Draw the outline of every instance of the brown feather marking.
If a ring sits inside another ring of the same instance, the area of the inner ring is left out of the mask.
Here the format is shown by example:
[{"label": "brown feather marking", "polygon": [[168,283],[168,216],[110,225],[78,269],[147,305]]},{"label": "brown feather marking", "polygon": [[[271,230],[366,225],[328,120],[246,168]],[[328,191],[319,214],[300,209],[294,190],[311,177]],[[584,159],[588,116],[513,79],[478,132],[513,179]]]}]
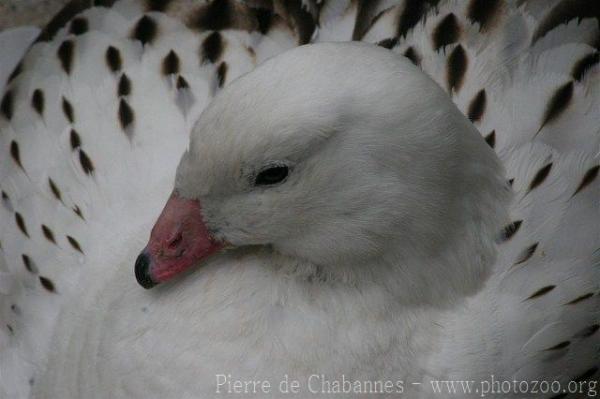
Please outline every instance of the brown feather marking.
[{"label": "brown feather marking", "polygon": [[121,99],[118,112],[118,116],[122,129],[126,131],[134,122],[134,113],[132,109],[129,105],[125,99]]},{"label": "brown feather marking", "polygon": [[597,51],[589,54],[584,57],[577,62],[573,67],[571,74],[574,80],[578,81],[582,80],[587,71],[599,63],[600,59],[600,53]]},{"label": "brown feather marking", "polygon": [[146,10],[149,11],[154,11],[165,12],[170,5],[171,1],[173,0],[145,0],[146,6]]},{"label": "brown feather marking", "polygon": [[555,289],[556,286],[554,285],[550,285],[539,289],[539,290],[536,291],[527,298],[527,300],[529,300],[540,297],[550,292]]},{"label": "brown feather marking", "polygon": [[563,0],[555,6],[545,16],[538,26],[532,37],[532,45],[559,25],[567,23],[573,19],[595,18],[600,19],[600,2],[587,0]]},{"label": "brown feather marking", "polygon": [[179,90],[185,89],[189,89],[189,84],[185,79],[182,75],[178,76],[176,83],[176,88]]},{"label": "brown feather marking", "polygon": [[62,202],[62,198],[61,193],[54,181],[50,178],[49,177],[48,181],[50,189],[56,199]]},{"label": "brown feather marking", "polygon": [[42,117],[43,117],[45,105],[45,100],[43,91],[40,89],[35,89],[32,95],[31,104],[32,108],[36,111],[36,113]]},{"label": "brown feather marking", "polygon": [[39,280],[43,288],[50,292],[51,293],[55,293],[56,291],[54,283],[48,278],[47,277],[39,276]]},{"label": "brown feather marking", "polygon": [[514,265],[518,265],[524,263],[530,259],[534,254],[539,244],[539,243],[536,242],[522,251],[521,253],[514,264]]},{"label": "brown feather marking", "polygon": [[126,74],[122,74],[118,84],[117,91],[117,96],[120,97],[125,96],[129,96],[131,93],[132,89],[132,85],[130,80]]},{"label": "brown feather marking", "polygon": [[81,35],[87,32],[88,32],[89,28],[88,20],[86,18],[82,17],[75,17],[71,22],[70,29],[70,33],[74,35]]},{"label": "brown feather marking", "polygon": [[180,61],[177,55],[174,50],[170,50],[163,60],[162,65],[162,74],[166,76],[178,74],[180,69]]},{"label": "brown feather marking", "polygon": [[589,337],[593,335],[600,329],[600,325],[598,324],[594,324],[584,328],[574,335],[574,338],[585,338]]},{"label": "brown feather marking", "polygon": [[503,241],[507,241],[509,240],[517,233],[521,226],[522,222],[522,220],[517,220],[507,225],[503,230],[502,239]]},{"label": "brown feather marking", "polygon": [[65,116],[68,121],[72,124],[74,123],[74,112],[73,107],[69,101],[64,97],[62,97],[62,109]]},{"label": "brown feather marking", "polygon": [[85,174],[90,175],[94,174],[94,167],[92,162],[88,155],[81,149],[79,151],[79,158],[80,164]]},{"label": "brown feather marking", "polygon": [[402,38],[423,19],[424,19],[430,7],[435,7],[437,1],[410,0],[406,0],[404,4],[404,8],[400,16],[396,36]]},{"label": "brown feather marking", "polygon": [[226,77],[228,66],[226,62],[221,62],[218,68],[217,69],[217,75],[218,87],[220,88],[224,86],[226,79]]},{"label": "brown feather marking", "polygon": [[388,49],[393,49],[391,48],[395,47],[398,42],[398,39],[396,38],[389,38],[381,40],[376,44],[379,46]]},{"label": "brown feather marking", "polygon": [[17,65],[13,70],[7,80],[6,85],[8,86],[9,82],[10,83],[22,72],[23,68],[23,61],[22,61],[17,64]]},{"label": "brown feather marking", "polygon": [[228,0],[215,0],[200,8],[192,18],[189,23],[194,27],[200,30],[220,30],[229,28],[233,25],[234,17],[234,5]]},{"label": "brown feather marking", "polygon": [[22,164],[20,156],[20,151],[18,143],[14,140],[12,141],[11,142],[10,149],[10,153],[13,160],[17,165],[18,167],[24,171],[25,169]]},{"label": "brown feather marking", "polygon": [[467,18],[473,23],[479,23],[481,32],[487,30],[500,11],[503,4],[503,0],[471,0],[467,12]]},{"label": "brown feather marking", "polygon": [[302,5],[302,0],[289,0],[279,3],[283,8],[283,15],[287,21],[295,30],[298,40],[298,44],[301,45],[309,43],[317,26],[312,16]]},{"label": "brown feather marking", "polygon": [[582,180],[577,188],[574,193],[573,196],[577,194],[592,183],[597,177],[600,169],[600,165],[596,165],[596,166],[590,168],[585,174]]},{"label": "brown feather marking", "polygon": [[[44,28],[36,40],[36,42],[45,41],[50,41],[56,34],[59,30],[66,26],[69,21],[70,21],[78,14],[79,14],[94,5],[90,0],[72,0],[61,9]],[[103,0],[107,2],[109,0]],[[115,0],[112,0],[113,3]]]},{"label": "brown feather marking", "polygon": [[122,58],[118,49],[112,46],[109,46],[106,51],[105,58],[106,63],[109,68],[112,72],[119,72],[122,68]]},{"label": "brown feather marking", "polygon": [[3,97],[2,96],[2,101],[0,103],[0,111],[4,116],[7,120],[11,120],[14,110],[14,94],[12,90],[7,90]]},{"label": "brown feather marking", "polygon": [[435,28],[433,32],[432,37],[433,46],[436,51],[450,44],[455,43],[459,40],[460,32],[461,28],[456,17],[453,13],[450,13],[441,20]]},{"label": "brown feather marking", "polygon": [[21,232],[28,238],[30,238],[26,225],[25,221],[23,217],[19,212],[15,212],[15,220],[16,224]]},{"label": "brown feather marking", "polygon": [[[7,210],[8,210],[11,212],[14,210],[12,206],[12,204],[8,195],[3,189],[1,192],[1,196],[3,204]],[[1,245],[0,248],[1,250]]]},{"label": "brown feather marking", "polygon": [[552,161],[539,170],[534,177],[531,182],[528,191],[529,192],[536,188],[543,183],[549,174],[553,165]]},{"label": "brown feather marking", "polygon": [[101,7],[110,8],[117,0],[93,0],[95,6],[97,7]]},{"label": "brown feather marking", "polygon": [[39,271],[37,267],[33,261],[28,255],[24,254],[21,255],[23,264],[27,271],[28,271],[33,274],[37,274]]},{"label": "brown feather marking", "polygon": [[570,346],[571,342],[569,341],[563,341],[549,348],[545,349],[545,351],[554,351],[564,349]]},{"label": "brown feather marking", "polygon": [[71,236],[67,235],[66,237],[71,246],[77,251],[83,254],[85,252],[83,252],[79,243],[76,239]]},{"label": "brown feather marking", "polygon": [[252,59],[253,63],[256,63],[256,53],[253,47],[251,46],[247,46],[246,49],[248,53]]},{"label": "brown feather marking", "polygon": [[131,34],[131,38],[140,41],[142,45],[151,44],[155,39],[158,33],[158,26],[155,20],[148,16],[149,15],[144,15],[139,19],[134,28]]},{"label": "brown feather marking", "polygon": [[474,122],[480,121],[482,118],[486,108],[486,104],[487,100],[486,97],[486,93],[484,89],[481,89],[472,100],[469,105],[467,114],[469,119]]},{"label": "brown feather marking", "polygon": [[571,101],[573,93],[573,83],[574,82],[570,81],[557,89],[546,106],[546,110],[540,127],[538,133],[545,125],[559,117],[567,108]]},{"label": "brown feather marking", "polygon": [[448,88],[450,92],[454,91],[458,92],[462,86],[468,66],[468,61],[466,53],[463,47],[459,43],[450,54],[447,61],[447,78]]},{"label": "brown feather marking", "polygon": [[273,11],[267,8],[258,8],[254,10],[255,15],[258,25],[258,31],[264,35],[268,33],[272,25],[273,21]]},{"label": "brown feather marking", "polygon": [[495,148],[496,136],[495,130],[492,130],[485,138],[485,140],[491,148]]},{"label": "brown feather marking", "polygon": [[421,58],[420,56],[415,49],[411,46],[406,49],[406,50],[403,55],[412,61],[416,66],[420,66],[421,62]]},{"label": "brown feather marking", "polygon": [[56,242],[55,237],[53,232],[49,227],[44,224],[42,224],[41,227],[43,234],[46,239],[54,244],[56,244]]},{"label": "brown feather marking", "polygon": [[201,62],[203,63],[207,62],[216,63],[221,56],[223,52],[224,48],[224,41],[221,34],[215,31],[206,37],[202,44],[201,49]]},{"label": "brown feather marking", "polygon": [[83,220],[85,220],[85,219],[79,206],[77,205],[75,205],[72,209],[75,214]]},{"label": "brown feather marking", "polygon": [[375,12],[381,0],[358,0],[356,17],[352,35],[352,40],[357,41],[361,40],[370,27],[375,16]]},{"label": "brown feather marking", "polygon": [[[231,29],[244,30],[250,32],[258,30],[262,32],[270,26],[270,12],[260,9],[251,8],[243,3],[232,0],[215,0],[202,5],[191,12],[186,24],[192,29],[203,31],[210,30],[219,31],[217,30]],[[273,7],[272,2],[269,7]]]},{"label": "brown feather marking", "polygon": [[75,45],[72,40],[66,40],[62,42],[57,51],[57,55],[60,61],[63,71],[69,75],[71,73],[73,61]]},{"label": "brown feather marking", "polygon": [[79,134],[73,129],[71,129],[70,136],[70,143],[72,150],[76,150],[77,148],[81,147],[81,140]]},{"label": "brown feather marking", "polygon": [[594,294],[592,293],[588,293],[583,295],[582,295],[567,303],[566,305],[573,305],[581,302],[593,297]]}]

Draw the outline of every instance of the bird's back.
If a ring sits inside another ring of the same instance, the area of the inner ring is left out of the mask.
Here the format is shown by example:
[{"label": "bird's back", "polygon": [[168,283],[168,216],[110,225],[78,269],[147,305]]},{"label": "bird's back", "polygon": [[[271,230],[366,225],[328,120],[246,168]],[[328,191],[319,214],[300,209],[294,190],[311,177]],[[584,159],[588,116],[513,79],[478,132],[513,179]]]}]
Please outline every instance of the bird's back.
[{"label": "bird's back", "polygon": [[[71,324],[76,335],[77,319],[69,316],[71,308],[94,309],[94,298],[85,295],[99,288],[98,270],[119,259],[133,256],[128,247],[142,248],[145,236],[171,186],[177,162],[186,145],[191,126],[207,103],[220,89],[265,60],[295,46],[311,42],[360,40],[377,44],[409,58],[444,88],[501,159],[516,195],[511,209],[512,221],[502,234],[497,265],[484,290],[438,322],[444,338],[425,373],[432,378],[488,379],[492,368],[504,379],[590,380],[599,376],[600,306],[599,143],[600,76],[598,67],[599,13],[597,2],[581,0],[490,0],[444,1],[426,0],[232,1],[74,0],[45,28],[11,76],[0,101],[0,189],[2,193],[0,244],[0,390],[8,398],[26,397],[45,367],[58,322]],[[64,363],[68,366],[86,372],[83,365]]]}]

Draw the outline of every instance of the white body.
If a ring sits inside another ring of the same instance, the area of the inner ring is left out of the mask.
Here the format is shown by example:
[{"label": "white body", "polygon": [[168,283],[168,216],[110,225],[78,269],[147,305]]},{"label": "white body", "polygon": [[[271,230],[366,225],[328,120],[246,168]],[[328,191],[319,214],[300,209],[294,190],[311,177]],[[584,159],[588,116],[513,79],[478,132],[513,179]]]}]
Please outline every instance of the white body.
[{"label": "white body", "polygon": [[[440,397],[431,393],[430,380],[558,380],[565,384],[597,366],[598,322],[598,178],[578,191],[586,173],[597,164],[599,85],[597,63],[578,80],[571,78],[574,63],[589,53],[599,25],[593,18],[557,27],[531,45],[536,29],[547,16],[537,1],[519,8],[508,2],[498,13],[496,28],[481,32],[467,20],[462,2],[444,2],[391,51],[401,53],[410,45],[418,50],[425,75],[404,58],[375,47],[358,44],[306,46],[276,58],[227,87],[237,77],[295,44],[299,28],[284,23],[286,14],[265,34],[233,29],[220,32],[227,44],[215,62],[198,63],[198,47],[212,32],[194,32],[177,20],[180,3],[166,14],[150,13],[160,28],[154,41],[144,46],[128,37],[144,10],[142,5],[126,0],[107,8],[85,10],[89,32],[70,38],[76,42],[71,72],[67,74],[56,51],[68,35],[68,26],[51,41],[35,44],[26,56],[23,71],[7,88],[14,93],[12,117],[0,116],[0,145],[6,155],[18,141],[20,166],[12,155],[0,159],[0,188],[8,195],[1,210],[0,319],[11,328],[0,331],[0,392],[7,398],[187,398],[240,397],[218,374],[231,375],[232,380],[269,381],[268,394],[263,385],[243,388],[256,397],[281,397],[279,383],[287,376],[300,381],[300,397],[331,397],[320,380],[400,381],[406,397]],[[179,168],[176,186],[188,195],[212,198],[203,202],[209,219],[232,244],[257,244],[218,255],[189,275],[148,292],[138,287],[132,267],[173,184],[179,160],[193,132],[188,162]],[[283,156],[304,165],[299,190],[252,196],[232,180],[246,165]],[[451,91],[456,108],[433,80],[447,90],[447,62],[457,43],[435,52],[429,38],[441,18],[453,11],[462,26],[459,39],[469,63],[461,88]],[[350,40],[357,7],[339,0],[321,8],[321,28],[313,34],[313,41]],[[405,2],[381,3],[382,14],[364,34],[362,40],[374,43],[394,35]],[[557,87],[574,80],[569,106],[547,124],[542,121]],[[482,87],[488,96],[483,117],[474,125],[461,115]],[[515,192],[510,206],[504,171],[476,129],[486,136],[495,129],[495,148]],[[108,45],[120,49],[123,70],[112,73],[103,59]],[[161,67],[169,50],[177,52],[181,64],[176,75],[162,76]],[[511,240],[497,244],[495,233],[514,220],[524,220]],[[134,110],[134,122],[124,129],[117,117],[122,100]],[[34,89],[43,88],[46,98],[42,117],[30,106]],[[124,72],[132,82],[131,94],[117,96],[117,84]],[[94,162],[93,175],[82,170],[81,150]],[[74,106],[74,121],[65,116],[63,96]],[[532,183],[550,161],[552,170],[536,186]],[[39,276],[53,280],[54,293],[40,285]],[[80,135],[81,146],[71,149],[72,128]],[[224,62],[227,70],[223,91],[217,80]],[[15,222],[17,212],[24,220],[29,239]],[[41,225],[51,227],[56,243],[44,236]],[[302,207],[298,201],[306,191],[316,193]],[[59,200],[49,187],[48,177],[62,191]],[[344,225],[344,217],[357,221],[360,214],[362,226]],[[178,76],[186,79],[189,90],[177,85]],[[32,272],[23,267],[23,253],[28,257]],[[66,236],[77,239],[81,253]],[[77,205],[84,219],[71,210]],[[221,92],[208,108],[210,97]]]}]

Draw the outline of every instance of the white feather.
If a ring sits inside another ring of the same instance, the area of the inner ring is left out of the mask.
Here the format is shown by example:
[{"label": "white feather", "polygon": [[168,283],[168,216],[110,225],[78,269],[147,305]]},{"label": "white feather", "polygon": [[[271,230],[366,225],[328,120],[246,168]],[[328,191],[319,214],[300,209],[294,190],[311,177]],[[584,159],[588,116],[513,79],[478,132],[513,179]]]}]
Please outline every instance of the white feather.
[{"label": "white feather", "polygon": [[[600,88],[597,62],[579,81],[572,77],[574,63],[597,50],[598,21],[590,18],[557,26],[532,45],[533,33],[560,1],[506,1],[486,30],[468,18],[468,2],[442,1],[434,8],[427,7],[403,38],[396,38],[399,20],[410,5],[408,1],[381,1],[370,10],[363,41],[374,43],[394,37],[393,53],[416,52],[421,69],[448,92],[459,110],[467,114],[476,94],[485,89],[485,110],[473,129],[432,82],[404,59],[364,45],[324,45],[302,48],[267,62],[299,44],[297,15],[276,0],[267,32],[221,29],[222,50],[214,63],[202,58],[202,45],[212,32],[190,28],[190,16],[206,5],[176,0],[167,12],[146,12],[145,1],[122,0],[109,7],[93,7],[79,14],[89,22],[89,31],[75,37],[68,23],[50,40],[34,43],[23,59],[23,70],[5,89],[12,94],[0,114],[0,190],[4,193],[0,210],[0,392],[1,398],[215,397],[216,372],[242,379],[268,378],[275,386],[287,374],[306,383],[311,373],[362,380],[405,380],[405,396],[430,397],[430,379],[487,380],[556,380],[564,384],[598,367],[599,272],[599,177],[582,187],[584,176],[598,166]],[[279,252],[253,247],[225,253],[180,280],[151,292],[140,290],[132,274],[133,263],[174,184],[179,159],[189,145],[190,157],[180,165],[177,188],[195,195],[214,195],[205,204],[207,216],[232,243],[273,244]],[[290,157],[300,162],[313,153],[313,173],[302,188],[250,201],[246,194],[230,195],[243,168],[271,158]],[[350,41],[362,2],[303,0],[299,8],[317,21],[311,41]],[[0,60],[0,82],[4,82],[37,32],[27,28],[0,34],[0,48],[15,48]],[[494,131],[495,149],[515,192],[507,220],[500,172],[487,146],[476,137],[475,127],[486,138]],[[450,12],[460,26],[458,38],[437,51],[432,41],[433,32]],[[448,62],[460,45],[468,61],[461,86],[448,90]],[[544,121],[556,90],[572,81],[571,98],[554,119]],[[156,37],[144,46],[131,35],[143,14],[158,26]],[[66,74],[57,53],[65,39],[75,43],[71,74]],[[517,233],[496,246],[486,234],[519,220]],[[170,50],[178,54],[178,73],[164,77],[161,66]],[[108,67],[105,54],[110,45],[118,50],[122,66],[116,73]],[[118,116],[123,101],[133,112],[133,123],[124,128]],[[131,81],[131,94],[117,96],[117,86],[124,75]],[[45,93],[42,115],[31,104],[36,89]],[[357,264],[362,255],[383,253],[380,262]],[[414,218],[414,224],[389,224],[401,215]],[[85,173],[82,156],[93,162],[93,173]],[[458,192],[462,199],[454,209],[447,200]],[[65,99],[75,112],[71,122],[65,112]],[[430,242],[447,244],[429,252],[424,250]],[[253,1],[235,8],[262,6],[267,2]],[[406,173],[401,180],[389,171],[399,169]],[[73,130],[81,143],[73,149]],[[17,224],[20,216],[28,235]],[[177,86],[181,77],[189,87]]]}]

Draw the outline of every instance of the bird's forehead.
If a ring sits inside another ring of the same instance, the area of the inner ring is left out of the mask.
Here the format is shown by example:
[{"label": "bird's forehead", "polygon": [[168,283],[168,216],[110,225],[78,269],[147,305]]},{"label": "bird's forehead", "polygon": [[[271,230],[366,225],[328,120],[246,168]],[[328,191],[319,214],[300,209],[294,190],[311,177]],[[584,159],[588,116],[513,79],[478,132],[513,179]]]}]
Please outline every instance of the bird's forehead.
[{"label": "bird's forehead", "polygon": [[252,72],[240,78],[221,91],[206,108],[192,131],[188,155],[182,160],[179,175],[194,174],[194,181],[217,182],[222,184],[245,173],[255,171],[271,161],[298,161],[310,154],[311,149],[337,132],[342,131],[365,111],[369,104],[376,103],[372,97],[379,94],[388,84],[382,81],[374,82],[356,78],[372,75],[372,70],[365,76],[366,66],[357,61],[344,64],[347,68],[333,68],[341,62],[327,53],[312,54],[314,50],[306,49],[267,62]]},{"label": "bird's forehead", "polygon": [[336,132],[336,124],[317,120],[316,116],[304,122],[293,116],[273,118],[267,115],[263,117],[245,117],[233,112],[229,115],[214,115],[201,118],[192,132],[189,148],[181,159],[177,172],[176,187],[184,197],[195,198],[207,195],[239,191],[249,179],[269,164],[283,162],[293,165],[309,157],[311,152]]},{"label": "bird's forehead", "polygon": [[257,168],[268,161],[281,161],[288,160],[293,161],[300,157],[316,142],[322,141],[327,135],[324,128],[310,123],[301,123],[293,118],[276,120],[266,118],[248,118],[243,121],[236,121],[237,117],[233,117],[229,120],[224,120],[218,124],[205,126],[195,131],[191,138],[189,150],[192,159],[197,160],[207,168],[214,168],[231,173],[247,168]]},{"label": "bird's forehead", "polygon": [[235,162],[253,162],[268,159],[287,158],[304,150],[316,141],[320,141],[337,127],[341,114],[334,109],[338,107],[339,101],[327,101],[320,103],[314,99],[308,100],[300,95],[277,96],[276,90],[267,93],[264,89],[254,90],[242,81],[230,91],[216,98],[203,114],[192,131],[189,150],[200,158],[218,160],[229,159]]}]

